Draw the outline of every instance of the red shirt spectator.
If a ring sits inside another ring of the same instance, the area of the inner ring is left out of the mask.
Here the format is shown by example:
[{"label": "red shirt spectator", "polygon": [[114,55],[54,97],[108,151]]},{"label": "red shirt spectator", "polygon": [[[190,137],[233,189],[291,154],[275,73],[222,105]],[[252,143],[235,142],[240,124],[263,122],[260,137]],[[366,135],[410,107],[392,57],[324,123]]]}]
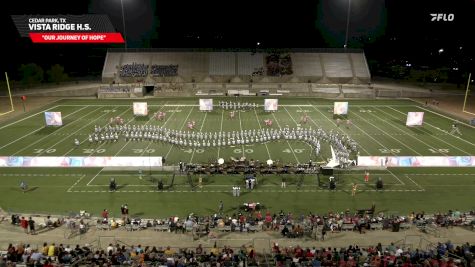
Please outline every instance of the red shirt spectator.
[{"label": "red shirt spectator", "polygon": [[260,211],[258,211],[256,215],[256,217],[260,222],[262,219],[262,215]]},{"label": "red shirt spectator", "polygon": [[107,209],[104,209],[102,213],[103,214],[101,214],[104,219],[108,219],[109,213]]},{"label": "red shirt spectator", "polygon": [[20,221],[20,225],[24,230],[26,234],[28,231],[28,222],[23,216]]}]

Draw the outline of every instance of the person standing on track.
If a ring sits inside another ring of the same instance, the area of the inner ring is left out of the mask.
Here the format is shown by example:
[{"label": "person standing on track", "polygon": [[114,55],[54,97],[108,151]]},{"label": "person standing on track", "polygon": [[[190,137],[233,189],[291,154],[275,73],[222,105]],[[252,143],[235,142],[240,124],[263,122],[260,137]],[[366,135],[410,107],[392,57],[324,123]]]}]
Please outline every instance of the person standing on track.
[{"label": "person standing on track", "polygon": [[28,189],[28,185],[25,181],[21,181],[20,183],[20,187],[23,193],[25,193]]},{"label": "person standing on track", "polygon": [[222,214],[224,209],[224,205],[222,201],[220,201],[219,206],[219,214]]},{"label": "person standing on track", "polygon": [[462,133],[460,131],[456,122],[453,122],[451,132],[450,130],[450,134],[457,134],[462,135]]},{"label": "person standing on track", "polygon": [[369,181],[369,172],[367,171],[365,171],[364,179],[365,183],[368,183]]},{"label": "person standing on track", "polygon": [[353,198],[356,194],[357,190],[357,184],[355,183],[353,183],[352,188],[352,196]]}]

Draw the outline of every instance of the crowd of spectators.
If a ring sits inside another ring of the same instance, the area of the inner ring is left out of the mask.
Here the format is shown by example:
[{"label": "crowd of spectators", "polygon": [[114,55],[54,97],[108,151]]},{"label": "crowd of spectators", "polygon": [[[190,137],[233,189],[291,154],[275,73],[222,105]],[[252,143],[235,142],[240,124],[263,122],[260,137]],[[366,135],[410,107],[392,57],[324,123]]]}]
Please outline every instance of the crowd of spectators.
[{"label": "crowd of spectators", "polygon": [[178,65],[160,65],[155,64],[151,65],[151,75],[155,77],[167,77],[178,76]]},{"label": "crowd of spectators", "polygon": [[401,266],[405,267],[420,266],[443,266],[447,267],[464,266],[472,266],[475,246],[467,243],[460,245],[455,245],[450,241],[439,243],[424,250],[407,248],[392,243],[384,247],[380,242],[376,246],[362,247],[355,245],[339,248],[333,247],[321,247],[281,246],[277,243],[273,243],[270,255],[257,254],[252,245],[233,248],[228,246],[220,248],[215,243],[213,247],[204,247],[200,244],[195,248],[172,248],[168,246],[147,246],[137,245],[128,246],[110,243],[106,248],[95,248],[87,244],[83,246],[78,245],[71,247],[67,245],[53,243],[49,244],[45,242],[41,248],[33,248],[28,244],[21,243],[15,246],[10,244],[0,259],[1,266],[14,266],[14,264],[24,264],[28,266],[58,266],[71,265],[94,266],[211,266],[313,266],[346,266],[350,267],[363,266],[379,267],[384,266]]},{"label": "crowd of spectators", "polygon": [[[283,237],[296,238],[308,235],[320,240],[324,239],[326,231],[333,232],[342,230],[344,225],[351,225],[362,233],[373,223],[380,223],[389,229],[393,224],[407,223],[413,225],[433,224],[439,227],[448,227],[467,224],[468,219],[472,225],[474,212],[465,213],[450,210],[446,213],[437,213],[429,216],[423,212],[417,213],[413,212],[407,216],[388,216],[382,213],[372,214],[365,210],[352,213],[348,210],[341,212],[329,212],[323,215],[311,214],[298,216],[291,213],[282,211],[275,213],[258,209],[249,209],[229,215],[218,213],[207,216],[199,216],[191,214],[182,219],[176,216],[164,219],[142,219],[125,217],[114,219],[109,217],[107,210],[102,211],[102,218],[97,221],[97,225],[107,225],[109,229],[122,226],[139,229],[150,228],[159,228],[173,233],[199,232],[211,238],[217,238],[216,232],[224,229],[228,231],[243,232],[263,230],[280,232]],[[234,266],[248,262],[255,262],[255,250],[244,247],[234,252],[231,248],[210,248],[208,252],[200,246],[194,250],[151,247],[128,247],[110,246],[105,250],[77,246],[73,247],[45,243],[42,249],[35,249],[27,245],[8,246],[4,260],[22,263],[28,266],[48,266],[52,263],[69,264],[80,261],[86,264],[101,265],[106,264],[121,265],[141,264],[145,262],[153,264],[172,266],[200,266],[204,263],[211,264],[221,263],[225,266]],[[426,251],[414,250],[390,245],[384,248],[379,244],[373,247],[363,248],[352,246],[345,248],[321,248],[281,247],[274,243],[272,258],[274,266],[442,266],[469,266],[465,263],[472,261],[475,247],[468,244],[458,247],[449,242],[436,244]],[[12,219],[12,223],[21,225],[22,218],[15,215]],[[55,221],[47,216],[46,224],[54,227]]]},{"label": "crowd of spectators", "polygon": [[344,231],[358,231],[362,234],[371,229],[376,229],[398,231],[403,224],[405,228],[417,227],[423,230],[425,226],[439,227],[462,226],[473,226],[475,222],[473,218],[474,212],[462,213],[458,211],[450,211],[445,214],[435,214],[429,216],[423,213],[412,213],[407,216],[395,216],[382,213],[373,214],[367,210],[362,210],[352,213],[348,210],[344,212],[331,212],[321,215],[309,213],[308,215],[295,215],[290,212],[281,211],[277,213],[272,213],[259,208],[262,205],[252,206],[253,208],[244,205],[240,211],[232,214],[225,214],[217,213],[206,216],[198,216],[191,214],[185,218],[174,216],[162,219],[150,219],[132,218],[124,220],[104,217],[96,222],[100,227],[108,230],[124,226],[128,230],[140,230],[148,228],[161,231],[166,231],[178,233],[192,232],[200,235],[213,237],[217,236],[217,232],[246,232],[269,231],[279,232],[282,237],[293,238],[308,237],[318,240],[323,240],[326,232],[330,233]]},{"label": "crowd of spectators", "polygon": [[121,77],[146,77],[148,74],[148,65],[136,63],[134,62],[135,63],[122,65],[120,68],[119,75]]},{"label": "crowd of spectators", "polygon": [[59,245],[44,243],[42,249],[34,249],[27,245],[20,244],[16,246],[10,244],[5,254],[0,260],[0,264],[11,266],[15,263],[30,266],[54,266],[63,265],[98,266],[212,266],[257,266],[255,249],[251,246],[242,246],[239,248],[233,248],[226,246],[219,248],[215,245],[211,248],[203,248],[201,244],[194,248],[179,248],[148,246],[142,247],[140,244],[136,246],[124,246],[110,244],[106,249],[97,249],[93,248],[87,244],[84,246],[77,245],[73,248],[68,245],[59,244]]},{"label": "crowd of spectators", "polygon": [[425,250],[398,247],[392,243],[388,246],[384,247],[379,243],[375,246],[371,246],[366,248],[361,248],[356,245],[351,245],[345,248],[318,248],[314,247],[310,248],[303,248],[297,245],[296,247],[280,247],[278,243],[274,243],[272,250],[275,266],[346,266],[350,267],[363,266],[370,266],[374,267],[385,266],[401,266],[405,267],[420,266],[444,266],[448,267],[461,266],[470,266],[475,252],[475,246],[468,243],[458,246],[453,245],[449,240],[445,243],[440,243],[435,247]]},{"label": "crowd of spectators", "polygon": [[292,63],[291,57],[290,54],[271,54],[267,56],[266,57],[266,61],[267,75],[270,76],[278,76],[289,75],[293,74]]}]

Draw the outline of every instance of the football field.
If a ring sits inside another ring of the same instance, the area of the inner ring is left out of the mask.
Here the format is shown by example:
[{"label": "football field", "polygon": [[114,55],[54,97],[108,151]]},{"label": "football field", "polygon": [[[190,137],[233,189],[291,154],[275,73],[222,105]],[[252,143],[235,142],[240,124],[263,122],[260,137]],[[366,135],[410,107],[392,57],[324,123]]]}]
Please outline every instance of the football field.
[{"label": "football field", "polygon": [[[231,159],[244,157],[261,161],[271,160],[289,163],[322,162],[331,156],[329,145],[322,144],[322,153],[316,157],[309,144],[295,140],[284,140],[216,147],[185,147],[162,142],[127,140],[121,138],[116,142],[89,143],[88,136],[94,132],[95,125],[106,126],[113,117],[121,117],[127,125],[148,125],[186,131],[188,121],[196,121],[194,132],[227,132],[268,128],[319,128],[348,135],[357,142],[361,156],[475,156],[475,128],[463,122],[458,123],[462,135],[449,134],[454,119],[409,100],[349,100],[349,116],[352,125],[338,124],[333,115],[333,100],[305,98],[280,98],[278,112],[264,112],[262,108],[237,112],[235,117],[231,119],[228,111],[216,107],[212,112],[199,112],[198,98],[164,98],[133,100],[88,100],[64,99],[0,124],[0,156],[135,156],[147,158],[159,156],[165,158],[165,165],[176,165],[180,161],[192,163],[214,162],[217,158]],[[198,177],[144,169],[141,176],[137,170],[115,171],[96,168],[24,168],[2,167],[0,171],[1,206],[4,210],[55,213],[64,213],[86,209],[97,215],[104,207],[116,212],[123,203],[128,203],[132,213],[138,216],[168,216],[174,214],[184,215],[191,212],[206,214],[217,211],[219,199],[224,201],[226,210],[230,212],[245,202],[259,202],[273,211],[285,210],[296,212],[325,212],[332,210],[367,208],[374,202],[379,210],[404,213],[412,210],[443,211],[450,209],[472,209],[475,184],[475,168],[396,168],[372,170],[370,183],[363,183],[363,170],[348,170],[339,172],[337,191],[330,191],[313,175],[287,175],[287,188],[280,188],[282,177],[269,175],[259,176],[257,187],[252,191],[245,190],[242,175],[226,175],[204,176],[202,185],[198,185]],[[45,127],[44,111],[62,112],[62,127]],[[405,126],[407,112],[425,112],[423,127],[409,127]],[[139,117],[133,115],[132,105],[134,101],[147,102],[149,116]],[[215,106],[219,100],[262,103],[264,98],[214,98]],[[118,192],[108,192],[108,181],[113,176],[119,184]],[[376,191],[373,184],[377,176],[384,180],[384,191]],[[241,197],[232,197],[231,188],[239,184],[242,189]],[[21,180],[26,180],[30,188],[25,194],[18,187]],[[160,121],[153,119],[152,113],[166,112],[165,118]],[[351,183],[359,184],[357,196],[351,197]],[[164,182],[166,190],[158,191],[156,185],[159,180]],[[301,121],[305,113],[310,117],[306,124]],[[273,120],[272,126],[265,125],[264,120]],[[74,145],[74,138],[80,141],[79,146]]]}]

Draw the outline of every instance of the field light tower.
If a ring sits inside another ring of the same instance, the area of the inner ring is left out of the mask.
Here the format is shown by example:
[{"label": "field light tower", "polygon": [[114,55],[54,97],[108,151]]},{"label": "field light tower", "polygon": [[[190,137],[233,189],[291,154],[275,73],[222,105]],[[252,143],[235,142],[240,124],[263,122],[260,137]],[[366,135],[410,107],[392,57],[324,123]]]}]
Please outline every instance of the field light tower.
[{"label": "field light tower", "polygon": [[351,0],[348,0],[347,17],[346,29],[345,40],[344,47],[346,50],[348,43],[348,38],[349,24],[350,20],[351,4]]},{"label": "field light tower", "polygon": [[123,0],[120,0],[121,4],[122,14],[123,30],[125,44],[125,48],[127,51],[127,42],[126,33],[125,20],[124,11]]}]

